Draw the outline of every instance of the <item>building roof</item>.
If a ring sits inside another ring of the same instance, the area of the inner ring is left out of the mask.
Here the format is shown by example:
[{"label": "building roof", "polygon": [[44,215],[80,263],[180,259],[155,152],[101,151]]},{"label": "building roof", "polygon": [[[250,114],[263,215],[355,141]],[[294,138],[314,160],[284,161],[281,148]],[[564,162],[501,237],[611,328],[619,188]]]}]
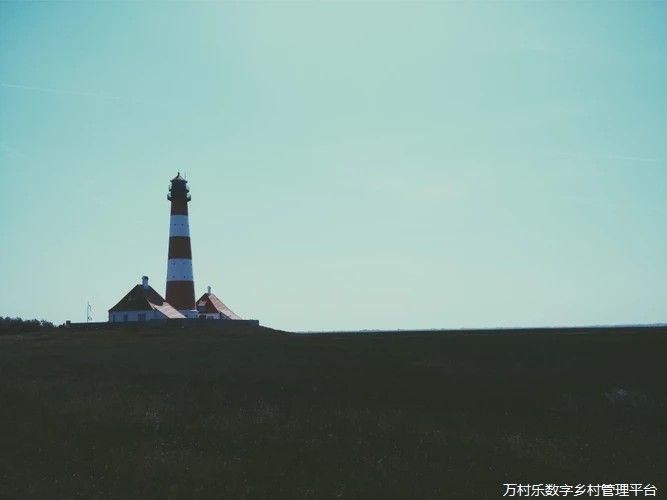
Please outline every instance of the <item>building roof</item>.
[{"label": "building roof", "polygon": [[234,320],[238,320],[242,319],[227,307],[217,296],[212,293],[204,293],[197,301],[197,308],[200,313],[221,313],[228,318]]},{"label": "building roof", "polygon": [[168,318],[184,318],[186,317],[168,303],[150,286],[144,288],[140,283],[134,287],[114,306],[108,312],[127,311],[157,310]]}]

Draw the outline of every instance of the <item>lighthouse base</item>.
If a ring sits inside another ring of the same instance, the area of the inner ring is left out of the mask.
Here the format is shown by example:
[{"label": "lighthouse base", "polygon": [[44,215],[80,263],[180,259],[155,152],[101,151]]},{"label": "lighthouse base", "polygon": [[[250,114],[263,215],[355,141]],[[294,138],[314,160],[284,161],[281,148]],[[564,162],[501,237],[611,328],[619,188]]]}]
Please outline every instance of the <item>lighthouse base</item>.
[{"label": "lighthouse base", "polygon": [[197,310],[179,310],[179,312],[188,318],[198,318],[198,314],[199,314]]}]

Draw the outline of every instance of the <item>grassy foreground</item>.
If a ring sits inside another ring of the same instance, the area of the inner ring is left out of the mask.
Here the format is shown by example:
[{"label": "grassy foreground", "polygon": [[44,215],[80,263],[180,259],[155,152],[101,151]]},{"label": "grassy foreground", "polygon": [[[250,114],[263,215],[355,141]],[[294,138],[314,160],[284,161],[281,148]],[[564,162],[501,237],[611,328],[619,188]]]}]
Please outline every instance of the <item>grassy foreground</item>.
[{"label": "grassy foreground", "polygon": [[62,332],[0,336],[0,498],[255,498],[259,499],[398,498],[501,498],[505,483],[653,483],[661,496],[666,491],[667,395],[667,331],[575,333],[438,333],[290,335],[260,328],[218,331],[207,329]]}]

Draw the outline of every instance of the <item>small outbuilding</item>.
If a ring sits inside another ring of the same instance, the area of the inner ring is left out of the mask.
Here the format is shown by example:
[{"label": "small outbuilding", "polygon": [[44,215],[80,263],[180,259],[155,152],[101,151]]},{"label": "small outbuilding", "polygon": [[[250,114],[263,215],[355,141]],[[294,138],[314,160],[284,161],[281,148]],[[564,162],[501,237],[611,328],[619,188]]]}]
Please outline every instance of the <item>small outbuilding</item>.
[{"label": "small outbuilding", "polygon": [[209,286],[206,293],[199,298],[196,303],[199,318],[203,318],[229,320],[240,320],[241,318],[232,311],[215,295],[211,291],[211,287]]},{"label": "small outbuilding", "polygon": [[186,318],[183,314],[166,302],[164,298],[149,285],[147,276],[142,276],[142,283],[137,285],[133,288],[114,306],[109,311],[109,322],[148,321],[158,319],[169,319]]}]

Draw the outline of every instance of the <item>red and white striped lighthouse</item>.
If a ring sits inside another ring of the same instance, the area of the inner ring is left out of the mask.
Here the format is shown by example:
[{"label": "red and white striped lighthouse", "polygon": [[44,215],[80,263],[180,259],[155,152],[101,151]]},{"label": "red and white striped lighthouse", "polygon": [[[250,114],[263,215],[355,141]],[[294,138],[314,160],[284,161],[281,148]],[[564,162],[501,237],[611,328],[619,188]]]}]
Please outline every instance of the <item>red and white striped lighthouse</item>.
[{"label": "red and white striped lighthouse", "polygon": [[188,209],[187,205],[191,198],[186,180],[179,174],[172,180],[167,198],[171,203],[166,293],[166,302],[185,315],[191,317],[196,317],[195,297],[190,236],[189,228]]}]

